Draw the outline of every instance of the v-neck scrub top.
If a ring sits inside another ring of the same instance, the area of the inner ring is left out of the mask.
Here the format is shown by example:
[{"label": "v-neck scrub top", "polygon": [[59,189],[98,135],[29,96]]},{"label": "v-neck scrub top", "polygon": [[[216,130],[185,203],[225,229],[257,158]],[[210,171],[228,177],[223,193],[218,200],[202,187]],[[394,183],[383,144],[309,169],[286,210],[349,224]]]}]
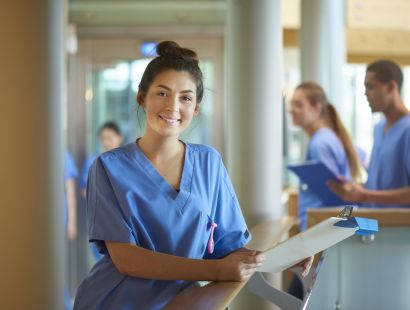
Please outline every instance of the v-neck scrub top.
[{"label": "v-neck scrub top", "polygon": [[[178,280],[174,281],[150,280],[123,275],[115,268],[103,241],[130,243],[154,251],[194,259],[211,259],[220,258],[242,247],[250,241],[250,236],[230,180],[219,154],[210,147],[193,144],[185,144],[185,157],[179,192],[169,185],[157,171],[135,142],[103,154],[94,162],[90,172],[87,190],[87,222],[90,242],[95,242],[104,256],[95,265],[78,289],[74,309],[160,309],[191,282]],[[214,242],[214,250],[211,254],[208,245],[211,237]],[[218,226],[211,230],[214,223]]]},{"label": "v-neck scrub top", "polygon": [[[398,120],[385,132],[386,119],[384,119],[375,126],[374,133],[374,143],[371,155],[368,172],[368,179],[365,187],[370,190],[390,190],[410,186],[410,113]],[[402,205],[388,205],[362,204],[367,207],[409,207]]]}]

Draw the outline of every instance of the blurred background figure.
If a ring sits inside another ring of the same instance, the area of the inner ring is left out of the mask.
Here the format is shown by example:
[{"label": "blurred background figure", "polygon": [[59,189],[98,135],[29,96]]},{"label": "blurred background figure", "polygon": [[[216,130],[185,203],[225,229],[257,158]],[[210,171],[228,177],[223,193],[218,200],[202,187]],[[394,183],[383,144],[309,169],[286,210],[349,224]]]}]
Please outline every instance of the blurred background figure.
[{"label": "blurred background figure", "polygon": [[[290,113],[292,118],[293,124],[302,128],[309,138],[305,160],[308,161],[319,161],[326,165],[332,172],[349,180],[358,178],[360,173],[360,166],[358,156],[347,132],[342,123],[336,110],[332,104],[328,102],[327,96],[321,86],[314,82],[305,82],[297,86],[290,103]],[[298,204],[299,226],[301,231],[307,229],[307,208],[331,207],[323,204],[322,200],[315,194],[309,190],[300,185]],[[288,290],[289,293],[303,300],[303,290],[302,283],[295,274]]]},{"label": "blurred background figure", "polygon": [[[64,211],[64,222],[66,226],[66,235],[68,240],[71,241],[75,240],[77,233],[77,222],[76,218],[77,214],[76,186],[76,180],[78,177],[78,170],[74,160],[70,153],[65,149],[64,156],[64,184],[65,188]],[[65,290],[65,309],[71,309],[71,299],[68,287],[66,285]]]},{"label": "blurred background figure", "polygon": [[75,239],[77,234],[77,230],[76,213],[77,209],[76,190],[76,180],[78,177],[78,170],[73,158],[70,153],[66,150],[64,154],[64,174],[65,194],[64,209],[65,221],[67,229],[67,239],[71,241]]},{"label": "blurred background figure", "polygon": [[[319,161],[326,165],[332,172],[349,180],[357,180],[360,176],[360,168],[359,159],[355,149],[349,136],[341,121],[337,112],[333,105],[329,103],[326,95],[321,86],[313,82],[304,82],[297,87],[291,100],[290,107],[290,113],[292,117],[293,124],[302,128],[308,136],[309,139],[305,161]],[[306,213],[308,208],[326,207],[318,197],[307,189],[300,188],[299,199],[299,206],[300,230],[306,229]]]},{"label": "blurred background figure", "polygon": [[[103,124],[98,131],[99,141],[102,147],[104,152],[114,149],[122,145],[123,140],[123,136],[119,127],[118,124],[112,121],[110,121]],[[82,197],[85,198],[86,196],[86,190],[88,178],[88,173],[90,168],[94,161],[98,156],[98,154],[91,156],[85,160],[81,171],[80,184],[80,188]],[[90,246],[91,251],[95,259],[100,260],[101,256],[93,242]]]},{"label": "blurred background figure", "polygon": [[[118,147],[122,144],[123,140],[123,136],[119,127],[117,123],[110,121],[101,126],[98,132],[99,137],[99,141],[104,151],[108,151]],[[88,173],[91,166],[95,159],[97,158],[98,154],[97,155],[93,155],[86,159],[84,163],[81,171],[80,186],[82,196],[85,197],[88,177]]]},{"label": "blurred background figure", "polygon": [[330,182],[331,189],[346,201],[360,203],[365,207],[380,208],[392,207],[394,208],[410,206],[410,113],[401,96],[401,90],[403,82],[403,74],[399,65],[389,60],[380,60],[368,65],[364,83],[365,84],[367,100],[373,113],[381,113],[385,116],[374,128],[374,144],[368,170],[368,178],[365,186],[347,182],[342,183]]}]

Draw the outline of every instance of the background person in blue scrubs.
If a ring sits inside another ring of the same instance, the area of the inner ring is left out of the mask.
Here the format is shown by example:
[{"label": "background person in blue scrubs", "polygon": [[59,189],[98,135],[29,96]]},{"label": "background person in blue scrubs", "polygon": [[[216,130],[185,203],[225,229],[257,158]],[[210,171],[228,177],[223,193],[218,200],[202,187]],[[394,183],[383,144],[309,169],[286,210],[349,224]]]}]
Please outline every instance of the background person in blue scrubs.
[{"label": "background person in blue scrubs", "polygon": [[[102,147],[104,152],[120,147],[123,142],[123,136],[119,127],[118,124],[112,121],[108,121],[99,128],[98,133],[99,141]],[[98,155],[93,155],[86,159],[82,167],[80,178],[80,188],[82,196],[85,198],[87,182],[88,178],[88,174],[91,167]]]},{"label": "background person in blue scrubs", "polygon": [[[297,87],[290,102],[290,113],[292,117],[293,124],[301,127],[309,137],[309,141],[307,149],[306,161],[319,161],[323,163],[332,171],[337,175],[345,178],[354,180],[360,178],[360,164],[356,150],[334,107],[328,101],[325,93],[321,86],[313,82],[304,82]],[[313,193],[307,189],[300,188],[299,195],[299,208],[300,230],[307,229],[306,217],[307,207],[311,208],[326,207],[320,199]]]},{"label": "background person in blue scrubs", "polygon": [[[307,149],[306,161],[319,161],[323,163],[338,176],[342,176],[347,179],[355,179],[359,178],[360,172],[360,166],[358,156],[349,136],[340,119],[336,110],[328,101],[325,93],[321,86],[314,82],[304,82],[297,87],[290,102],[290,113],[292,117],[293,124],[301,127],[309,137],[309,141]],[[325,205],[319,197],[312,192],[300,186],[298,202],[299,226],[301,231],[307,229],[307,209],[312,208],[331,207]],[[302,284],[298,277],[294,276],[288,289],[289,293],[303,300],[303,289]]]},{"label": "background person in blue scrubs", "polygon": [[371,109],[373,113],[382,112],[386,118],[376,125],[374,129],[374,143],[368,170],[368,179],[364,187],[344,180],[340,183],[336,182],[329,182],[329,187],[346,201],[361,203],[366,207],[410,207],[410,113],[404,104],[400,94],[403,81],[403,75],[399,66],[394,62],[387,60],[381,60],[368,65],[365,80],[366,95]]},{"label": "background person in blue scrubs", "polygon": [[64,153],[64,175],[65,193],[64,210],[65,222],[67,230],[67,236],[68,240],[75,240],[77,233],[77,226],[76,213],[77,209],[76,190],[76,180],[78,177],[78,170],[74,160],[70,153],[66,150]]},{"label": "background person in blue scrubs", "polygon": [[[103,124],[99,129],[98,134],[100,143],[104,151],[108,151],[120,147],[123,141],[123,137],[119,127],[115,122],[110,121]],[[88,174],[91,167],[93,163],[97,157],[97,155],[93,155],[85,160],[81,171],[80,180],[80,189],[82,197],[86,199],[86,190],[88,179]],[[90,248],[93,255],[95,259],[100,259],[101,256],[96,247],[94,243],[91,243]]]},{"label": "background person in blue scrubs", "polygon": [[[64,198],[64,222],[66,229],[66,235],[68,240],[71,241],[75,239],[77,234],[77,220],[76,218],[77,214],[76,185],[76,180],[78,177],[78,170],[74,160],[71,154],[65,149],[64,156],[64,191],[65,195]],[[65,290],[65,310],[71,309],[71,299],[69,289],[66,285]]]},{"label": "background person in blue scrubs", "polygon": [[[87,215],[90,241],[95,243],[105,255],[96,264],[78,289],[74,309],[161,309],[175,296],[194,281],[201,280],[239,281],[248,279],[262,263],[264,255],[243,248],[251,239],[231,183],[220,156],[214,149],[203,145],[190,144],[179,140],[179,136],[189,125],[198,111],[203,95],[202,73],[198,65],[198,57],[194,51],[180,47],[174,42],[165,41],[157,45],[158,56],[149,63],[140,82],[137,100],[146,113],[146,128],[143,136],[134,142],[103,154],[95,161],[90,171],[87,192]],[[311,258],[303,262],[306,273],[310,267]]]}]

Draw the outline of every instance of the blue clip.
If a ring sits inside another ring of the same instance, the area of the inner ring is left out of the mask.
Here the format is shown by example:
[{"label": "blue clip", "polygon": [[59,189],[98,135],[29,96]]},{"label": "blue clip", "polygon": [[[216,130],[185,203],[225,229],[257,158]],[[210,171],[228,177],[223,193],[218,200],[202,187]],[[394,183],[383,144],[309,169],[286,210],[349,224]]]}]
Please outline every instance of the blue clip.
[{"label": "blue clip", "polygon": [[373,234],[377,232],[378,232],[378,221],[374,219],[363,218],[359,217],[351,217],[344,220],[342,220],[334,224],[334,226],[345,227],[352,228],[359,227],[359,229],[354,233],[356,234],[365,236]]}]

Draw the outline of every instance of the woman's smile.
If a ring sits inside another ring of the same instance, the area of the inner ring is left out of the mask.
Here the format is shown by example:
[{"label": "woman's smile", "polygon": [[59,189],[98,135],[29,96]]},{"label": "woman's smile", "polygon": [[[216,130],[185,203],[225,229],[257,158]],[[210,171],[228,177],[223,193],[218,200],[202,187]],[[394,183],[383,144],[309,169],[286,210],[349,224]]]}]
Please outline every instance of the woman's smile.
[{"label": "woman's smile", "polygon": [[167,125],[172,126],[177,126],[181,123],[181,119],[174,117],[167,116],[163,115],[159,115],[159,116]]}]

